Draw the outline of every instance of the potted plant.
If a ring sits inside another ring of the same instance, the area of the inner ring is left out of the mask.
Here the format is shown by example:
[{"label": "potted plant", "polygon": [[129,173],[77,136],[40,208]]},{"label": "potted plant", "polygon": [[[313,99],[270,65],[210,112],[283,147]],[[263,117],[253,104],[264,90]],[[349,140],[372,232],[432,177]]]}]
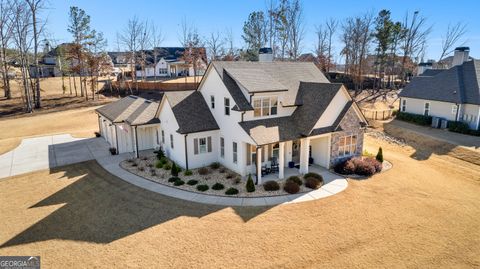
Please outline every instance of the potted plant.
[{"label": "potted plant", "polygon": [[289,161],[291,162],[288,162],[288,167],[290,168],[294,168],[295,167],[295,163],[293,161]]},{"label": "potted plant", "polygon": [[111,154],[112,155],[116,155],[117,153],[117,151],[115,147],[110,147],[109,150]]}]

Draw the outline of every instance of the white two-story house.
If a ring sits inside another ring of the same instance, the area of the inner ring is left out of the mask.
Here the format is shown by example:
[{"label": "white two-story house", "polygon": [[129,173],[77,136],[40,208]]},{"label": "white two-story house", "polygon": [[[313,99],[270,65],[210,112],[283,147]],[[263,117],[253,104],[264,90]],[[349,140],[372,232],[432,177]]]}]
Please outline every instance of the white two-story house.
[{"label": "white two-story house", "polygon": [[[300,174],[307,173],[311,164],[329,168],[337,162],[362,153],[364,128],[366,121],[342,84],[330,83],[316,66],[312,63],[274,62],[214,62],[208,66],[205,75],[196,91],[166,92],[157,102],[131,96],[98,109],[101,134],[115,147],[121,152],[131,151],[135,152],[147,148],[161,147],[168,157],[184,168],[192,169],[208,165],[213,162],[218,162],[243,176],[250,174],[257,175],[257,184],[262,182],[261,168],[274,163],[278,164],[278,178],[284,178],[286,169],[297,169]],[[138,142],[138,138],[149,142]],[[126,139],[132,142],[122,142]]]}]

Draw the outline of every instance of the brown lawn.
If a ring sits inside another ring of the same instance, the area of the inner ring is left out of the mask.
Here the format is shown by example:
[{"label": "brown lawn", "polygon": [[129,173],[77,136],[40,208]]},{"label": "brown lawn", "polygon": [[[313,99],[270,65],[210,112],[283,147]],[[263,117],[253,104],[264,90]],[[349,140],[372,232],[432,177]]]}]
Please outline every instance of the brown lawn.
[{"label": "brown lawn", "polygon": [[137,188],[110,175],[94,162],[90,162],[0,180],[0,255],[41,255],[42,266],[56,268],[92,267],[201,268],[320,268],[425,268],[480,268],[480,170],[478,166],[443,155],[431,155],[425,160],[414,160],[415,149],[403,148],[368,138],[367,149],[373,153],[380,144],[384,149],[384,156],[394,164],[393,169],[366,180],[350,180],[348,189],[338,195],[311,202],[263,208],[226,208],[197,204],[167,197]]},{"label": "brown lawn", "polygon": [[87,108],[83,108],[51,113],[37,114],[27,117],[12,118],[0,119],[1,132],[0,133],[0,154],[4,153],[16,147],[21,142],[22,138],[43,135],[65,133],[69,133],[77,137],[90,137],[94,136],[94,132],[98,130],[98,119],[96,114],[94,111],[95,107],[91,107]]},{"label": "brown lawn", "polygon": [[[89,88],[88,90],[88,94],[90,101],[86,102],[84,97],[80,97],[80,91],[79,80],[77,77],[77,96],[75,92],[72,78],[72,90],[70,93],[69,79],[65,78],[66,93],[63,93],[62,82],[61,77],[52,77],[48,78],[42,78],[40,83],[41,87],[41,94],[42,108],[35,111],[35,114],[52,112],[84,107],[101,105],[117,99],[103,96],[104,95],[95,95],[95,100],[92,101],[92,94]],[[24,103],[22,98],[23,94],[23,89],[17,80],[11,80],[12,99],[8,100],[3,97],[4,95],[3,91],[0,92],[0,117],[27,116],[30,114],[25,114],[25,110]],[[100,78],[98,88],[101,89],[106,78]],[[91,87],[89,83],[87,87]]]}]

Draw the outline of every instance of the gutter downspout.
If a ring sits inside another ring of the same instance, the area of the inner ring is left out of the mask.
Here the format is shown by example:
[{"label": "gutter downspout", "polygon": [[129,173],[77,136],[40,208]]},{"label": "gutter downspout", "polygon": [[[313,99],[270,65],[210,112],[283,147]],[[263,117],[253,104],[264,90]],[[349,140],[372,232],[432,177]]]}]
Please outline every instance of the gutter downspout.
[{"label": "gutter downspout", "polygon": [[479,107],[479,111],[478,112],[477,119],[476,130],[480,130],[480,105]]},{"label": "gutter downspout", "polygon": [[99,132],[101,136],[103,136],[101,126],[101,121],[100,120],[101,116],[97,113],[98,118],[98,122]]},{"label": "gutter downspout", "polygon": [[134,126],[135,138],[135,154],[136,158],[139,158],[138,140],[137,126]]},{"label": "gutter downspout", "polygon": [[455,105],[457,106],[457,110],[455,118],[455,121],[459,121],[459,114],[461,107],[461,103],[460,105],[456,103]]},{"label": "gutter downspout", "polygon": [[118,141],[117,125],[115,124],[114,123],[115,128],[115,132],[116,144],[116,152],[117,156],[119,154]]},{"label": "gutter downspout", "polygon": [[[255,167],[256,171],[254,172],[256,172],[256,176],[255,185],[258,185],[258,165],[262,166],[261,165],[261,164],[262,163],[258,164],[258,151],[259,147],[257,146],[255,150],[256,154],[255,157],[256,155],[256,159],[254,160],[256,164]],[[261,167],[260,170],[261,172]],[[263,152],[262,153],[263,155]]]},{"label": "gutter downspout", "polygon": [[190,169],[187,167],[189,167],[188,162],[188,157],[187,142],[187,138],[188,134],[185,134],[184,138],[185,148],[185,156],[186,166],[186,170]]}]

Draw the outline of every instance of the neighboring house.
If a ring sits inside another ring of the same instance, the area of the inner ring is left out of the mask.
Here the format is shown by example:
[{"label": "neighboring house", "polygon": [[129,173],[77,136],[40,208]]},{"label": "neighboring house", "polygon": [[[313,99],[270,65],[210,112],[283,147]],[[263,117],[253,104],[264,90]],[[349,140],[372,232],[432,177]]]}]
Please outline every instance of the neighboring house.
[{"label": "neighboring house", "polygon": [[467,123],[471,129],[478,130],[480,127],[480,60],[468,60],[468,50],[455,50],[453,62],[455,66],[447,70],[427,69],[420,76],[413,78],[411,82],[405,87],[400,94],[400,111],[410,113],[437,117],[452,121],[461,121]]},{"label": "neighboring house", "polygon": [[[261,183],[261,168],[275,162],[279,165],[278,177],[283,179],[285,167],[299,169],[299,173],[307,173],[311,164],[322,166],[328,168],[340,161],[353,156],[361,155],[363,147],[363,135],[366,121],[359,109],[342,84],[330,83],[313,63],[285,62],[212,62],[207,69],[197,91],[180,91],[164,93],[157,102],[131,96],[97,109],[101,133],[112,146],[119,148],[120,152],[132,151],[136,152],[147,147],[163,149],[168,157],[183,167],[192,169],[208,165],[213,162],[218,162],[243,176],[250,174],[257,174],[257,183]],[[126,138],[129,142],[123,142]]]},{"label": "neighboring house", "polygon": [[[58,77],[62,75],[61,68],[61,58],[62,50],[67,50],[71,43],[64,43],[59,45],[53,49],[51,49],[47,41],[44,48],[44,54],[39,61],[39,77]],[[30,68],[30,77],[37,77],[36,69],[33,65]]]},{"label": "neighboring house", "polygon": [[[138,63],[135,69],[135,75],[139,78],[151,78],[155,76],[159,78],[184,76],[203,75],[206,68],[206,59],[205,48],[198,48],[203,56],[197,63],[197,70],[195,71],[192,64],[187,62],[183,59],[185,48],[181,47],[157,47],[152,50],[146,50],[141,52],[137,52],[137,59],[141,59],[144,52],[145,61],[144,65]],[[112,59],[112,60],[116,69],[130,72],[130,68],[129,59],[131,58],[128,52],[107,52]]]}]

